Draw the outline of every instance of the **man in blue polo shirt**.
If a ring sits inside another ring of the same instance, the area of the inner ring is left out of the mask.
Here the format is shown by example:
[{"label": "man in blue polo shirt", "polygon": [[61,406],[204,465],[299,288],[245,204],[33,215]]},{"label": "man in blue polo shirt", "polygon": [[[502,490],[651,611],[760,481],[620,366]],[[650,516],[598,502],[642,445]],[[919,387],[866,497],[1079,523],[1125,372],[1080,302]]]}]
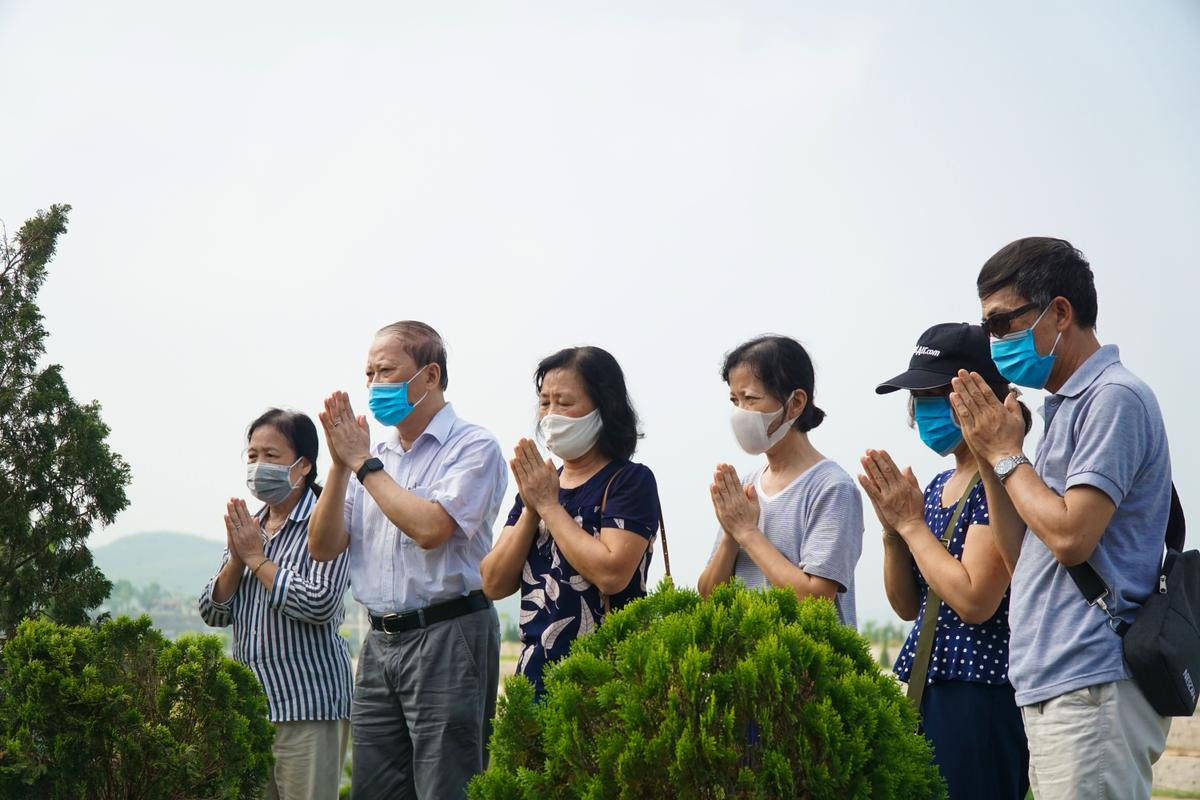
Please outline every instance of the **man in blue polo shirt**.
[{"label": "man in blue polo shirt", "polygon": [[1010,616],[1010,676],[1028,735],[1031,785],[1037,798],[1150,798],[1153,765],[1164,749],[1170,720],[1157,714],[1128,674],[1119,639],[1103,609],[1088,605],[1065,567],[1088,561],[1109,588],[1108,610],[1131,623],[1157,581],[1171,499],[1171,470],[1166,435],[1159,407],[1151,389],[1122,365],[1116,345],[1101,346],[1095,332],[1097,301],[1091,268],[1081,253],[1065,240],[1026,238],[1007,245],[984,264],[977,281],[986,329],[992,337],[992,357],[1003,376],[1015,384],[1051,392],[1044,402],[1044,436],[1032,463],[1022,452],[1024,424],[1014,395],[1001,405],[977,374],[962,372],[953,382],[951,400],[970,448],[994,469],[982,469],[995,539],[1012,574]]}]

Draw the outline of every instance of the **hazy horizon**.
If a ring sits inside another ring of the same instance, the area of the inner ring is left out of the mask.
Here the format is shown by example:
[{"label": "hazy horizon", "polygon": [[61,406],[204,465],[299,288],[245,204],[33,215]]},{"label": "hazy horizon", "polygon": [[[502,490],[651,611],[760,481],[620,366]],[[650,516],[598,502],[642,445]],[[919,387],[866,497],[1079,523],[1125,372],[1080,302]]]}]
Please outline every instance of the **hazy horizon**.
[{"label": "hazy horizon", "polygon": [[[373,330],[401,318],[425,319],[449,342],[449,397],[460,415],[493,431],[506,453],[534,428],[533,368],[541,357],[570,344],[602,345],[620,360],[646,435],[637,456],[659,479],[677,582],[694,585],[717,534],[707,488],[717,462],[754,469],[729,432],[727,391],[717,372],[724,352],[762,331],[792,335],[808,346],[816,365],[815,402],[829,414],[811,441],[852,475],[865,448],[886,447],[925,483],[945,466],[906,425],[903,396],[876,397],[874,385],[904,369],[918,333],[936,322],[979,319],[973,279],[987,256],[1022,235],[1067,237],[1091,259],[1100,298],[1099,333],[1156,392],[1170,433],[1176,482],[1187,507],[1200,508],[1193,337],[1185,326],[1199,282],[1193,253],[1200,187],[1200,5],[1183,1],[1144,5],[1018,2],[1001,7],[871,4],[847,9],[812,3],[489,4],[419,7],[367,2],[336,8],[294,2],[179,6],[140,1],[109,6],[80,2],[0,4],[0,87],[9,115],[0,130],[0,216],[11,234],[40,208],[70,202],[70,224],[41,295],[50,361],[60,363],[73,396],[102,403],[112,447],[131,463],[130,508],[91,538],[95,547],[138,531],[179,530],[212,539],[217,563],[225,499],[246,494],[241,454],[246,424],[270,405],[316,412],[329,392],[344,388],[365,414],[363,363]],[[888,619],[878,528],[870,509],[856,581],[860,619]]]}]

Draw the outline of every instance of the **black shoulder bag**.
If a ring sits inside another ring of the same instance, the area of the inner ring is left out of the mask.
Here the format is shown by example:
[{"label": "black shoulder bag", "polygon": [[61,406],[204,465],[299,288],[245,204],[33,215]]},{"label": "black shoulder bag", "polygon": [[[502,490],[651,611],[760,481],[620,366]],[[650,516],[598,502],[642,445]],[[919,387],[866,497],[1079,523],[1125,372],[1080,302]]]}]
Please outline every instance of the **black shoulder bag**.
[{"label": "black shoulder bag", "polygon": [[1185,519],[1178,495],[1173,484],[1171,506],[1165,540],[1166,554],[1158,574],[1156,588],[1140,608],[1133,624],[1114,616],[1105,600],[1110,591],[1088,562],[1066,568],[1089,605],[1098,606],[1109,618],[1109,626],[1122,639],[1123,653],[1133,678],[1157,713],[1164,716],[1192,716],[1197,704],[1197,682],[1200,678],[1200,550],[1183,551],[1185,535]]}]

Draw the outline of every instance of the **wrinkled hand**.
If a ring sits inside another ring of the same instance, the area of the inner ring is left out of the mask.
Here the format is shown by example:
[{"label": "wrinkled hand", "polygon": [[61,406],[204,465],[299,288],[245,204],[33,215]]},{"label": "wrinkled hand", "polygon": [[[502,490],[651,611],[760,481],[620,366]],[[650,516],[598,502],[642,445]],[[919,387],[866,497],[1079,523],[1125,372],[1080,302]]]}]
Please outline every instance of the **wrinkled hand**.
[{"label": "wrinkled hand", "polygon": [[357,470],[370,455],[370,436],[366,418],[362,416],[355,416],[351,407],[349,396],[346,392],[337,391],[324,401],[325,410],[318,415],[324,430],[327,448],[335,464],[353,471]]},{"label": "wrinkled hand", "polygon": [[226,525],[227,529],[227,549],[229,556],[229,561],[236,567],[240,565],[244,565],[244,563],[239,555],[232,536],[232,531],[227,521]]},{"label": "wrinkled hand", "polygon": [[861,461],[865,474],[859,475],[859,481],[872,503],[879,518],[885,529],[899,533],[903,536],[924,524],[924,496],[917,479],[910,468],[900,471],[886,451],[868,450]]},{"label": "wrinkled hand", "polygon": [[715,513],[722,529],[740,544],[750,535],[758,530],[760,511],[755,490],[752,485],[743,487],[735,469],[729,464],[719,464],[715,471],[710,493]]},{"label": "wrinkled hand", "polygon": [[546,510],[559,504],[559,475],[551,459],[543,459],[532,439],[522,438],[514,449],[515,456],[510,462],[510,467],[517,483],[518,491],[526,507],[544,517]]},{"label": "wrinkled hand", "polygon": [[227,530],[227,539],[230,545],[231,559],[235,555],[243,564],[254,565],[264,557],[262,530],[257,520],[250,514],[244,501],[233,497],[228,503],[224,519]]},{"label": "wrinkled hand", "polygon": [[978,373],[959,370],[958,377],[952,378],[950,400],[966,442],[974,454],[985,463],[992,466],[1003,457],[1021,453],[1025,436],[1025,423],[1015,392],[1009,394],[1002,404]]}]

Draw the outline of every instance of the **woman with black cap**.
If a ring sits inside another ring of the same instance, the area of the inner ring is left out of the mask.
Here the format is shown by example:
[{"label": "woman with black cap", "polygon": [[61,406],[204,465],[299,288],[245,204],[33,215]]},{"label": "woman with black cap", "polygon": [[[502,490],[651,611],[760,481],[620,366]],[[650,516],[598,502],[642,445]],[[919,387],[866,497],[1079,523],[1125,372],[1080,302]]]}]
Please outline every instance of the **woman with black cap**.
[{"label": "woman with black cap", "polygon": [[[979,373],[1002,401],[1012,389],[991,361],[988,338],[981,328],[964,323],[943,323],[930,328],[919,338],[907,371],[877,386],[877,394],[909,390],[909,425],[914,423],[923,443],[942,456],[954,457],[954,467],[939,474],[922,490],[910,467],[901,472],[885,450],[868,450],[862,460],[864,474],[859,478],[883,526],[885,591],[894,610],[904,620],[917,620],[895,663],[894,673],[909,686],[908,693],[921,715],[923,732],[933,745],[934,760],[947,782],[950,798],[1024,798],[1028,787],[1028,754],[1022,721],[1008,677],[1008,574],[989,529],[988,501],[1007,502],[1007,498],[988,498],[979,477],[976,459],[964,441],[949,403],[950,381],[961,368]],[[1028,432],[1031,417],[1023,405]]]}]

